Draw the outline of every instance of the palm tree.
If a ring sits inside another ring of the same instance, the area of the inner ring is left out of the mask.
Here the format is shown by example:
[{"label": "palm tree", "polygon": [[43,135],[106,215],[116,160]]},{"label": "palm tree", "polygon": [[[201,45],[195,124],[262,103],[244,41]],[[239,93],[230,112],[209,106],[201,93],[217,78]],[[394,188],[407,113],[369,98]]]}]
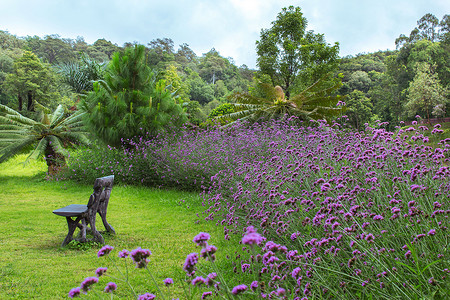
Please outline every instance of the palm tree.
[{"label": "palm tree", "polygon": [[62,63],[55,66],[56,72],[62,76],[64,82],[70,86],[73,91],[78,94],[82,94],[92,90],[94,81],[102,79],[104,75],[106,64],[104,63],[99,63],[94,60],[90,59],[86,54],[82,54],[82,55],[79,61],[74,61],[66,63]]},{"label": "palm tree", "polygon": [[83,113],[77,112],[67,117],[64,112],[63,106],[59,105],[54,112],[50,114],[50,110],[36,103],[36,107],[41,109],[40,121],[36,121],[22,115],[9,107],[0,104],[0,163],[4,162],[17,154],[27,151],[31,152],[26,161],[30,159],[44,158],[48,166],[48,174],[53,175],[66,165],[66,158],[68,154],[67,147],[74,146],[80,144],[89,144],[82,122]]},{"label": "palm tree", "polygon": [[217,117],[218,119],[227,118],[234,120],[225,126],[229,126],[239,120],[241,121],[246,120],[252,123],[261,120],[275,119],[293,115],[298,117],[302,120],[313,120],[324,119],[328,121],[332,118],[339,115],[343,112],[343,108],[336,105],[344,97],[332,94],[343,84],[339,81],[330,87],[323,87],[327,83],[326,78],[331,75],[327,75],[310,86],[300,93],[288,99],[280,86],[274,87],[265,83],[258,83],[258,87],[262,96],[258,97],[247,93],[243,93],[239,92],[231,95],[230,99],[233,103],[234,112]]}]

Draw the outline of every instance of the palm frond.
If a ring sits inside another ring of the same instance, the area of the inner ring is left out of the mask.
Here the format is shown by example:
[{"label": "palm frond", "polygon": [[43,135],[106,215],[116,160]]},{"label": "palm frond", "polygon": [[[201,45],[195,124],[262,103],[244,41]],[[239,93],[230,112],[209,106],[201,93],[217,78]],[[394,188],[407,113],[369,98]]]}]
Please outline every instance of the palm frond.
[{"label": "palm frond", "polygon": [[30,159],[36,159],[43,156],[42,155],[45,153],[45,150],[48,144],[48,140],[46,138],[42,138],[44,139],[41,139],[36,147],[27,158],[26,161],[26,162]]},{"label": "palm frond", "polygon": [[55,110],[52,115],[52,117],[50,121],[50,126],[54,127],[55,125],[63,119],[64,115],[64,109],[62,105],[60,104]]},{"label": "palm frond", "polygon": [[24,116],[12,109],[4,105],[0,104],[0,123],[7,123],[9,119],[10,120],[13,121],[12,124],[17,124],[32,125],[36,123],[37,122],[33,120]]},{"label": "palm frond", "polygon": [[69,153],[68,152],[61,143],[59,139],[56,136],[52,135],[47,136],[47,137],[49,141],[49,146],[57,153],[62,155],[66,157]]},{"label": "palm frond", "polygon": [[16,142],[5,147],[1,147],[0,150],[0,163],[1,163],[16,155],[17,154],[23,149],[28,146],[33,144],[36,140],[35,139],[30,137]]}]

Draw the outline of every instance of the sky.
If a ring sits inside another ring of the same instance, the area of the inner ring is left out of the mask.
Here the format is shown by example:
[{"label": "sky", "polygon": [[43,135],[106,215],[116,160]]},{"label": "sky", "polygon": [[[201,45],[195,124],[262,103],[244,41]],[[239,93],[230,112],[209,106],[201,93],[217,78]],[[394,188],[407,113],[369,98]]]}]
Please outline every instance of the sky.
[{"label": "sky", "polygon": [[255,43],[260,37],[261,29],[269,28],[283,8],[291,5],[300,7],[308,22],[307,29],[324,35],[328,44],[339,42],[341,56],[395,49],[395,39],[401,34],[409,35],[421,17],[427,13],[433,13],[440,21],[445,14],[450,14],[450,1],[446,0],[301,0],[294,1],[278,0],[86,0],[0,0],[0,30],[6,31],[19,37],[36,35],[42,37],[52,34],[57,34],[64,38],[76,38],[81,35],[90,45],[102,37],[120,46],[127,42],[137,42],[145,45],[156,38],[169,38],[173,40],[177,51],[179,45],[186,43],[199,56],[214,48],[224,57],[231,58],[237,66],[246,65],[251,68],[256,68],[256,52]]}]

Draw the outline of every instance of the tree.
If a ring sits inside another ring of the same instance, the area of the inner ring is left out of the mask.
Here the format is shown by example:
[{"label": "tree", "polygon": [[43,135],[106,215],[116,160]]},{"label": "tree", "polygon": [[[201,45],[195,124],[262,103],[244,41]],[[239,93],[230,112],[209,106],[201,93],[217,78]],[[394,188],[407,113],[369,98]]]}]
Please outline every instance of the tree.
[{"label": "tree", "polygon": [[[343,109],[337,105],[340,100],[345,98],[339,95],[334,95],[337,89],[341,86],[340,82],[331,87],[327,87],[327,78],[325,76],[300,93],[288,99],[280,86],[275,87],[261,82],[258,89],[264,96],[260,98],[247,93],[236,93],[229,97],[235,103],[230,103],[233,107],[233,112],[219,117],[219,118],[229,118],[235,121],[240,120],[246,120],[252,123],[262,120],[277,119],[287,116],[296,116],[303,120],[313,120],[324,119],[328,121],[342,113]],[[226,125],[229,126],[235,122]]]},{"label": "tree", "polygon": [[0,49],[7,50],[13,50],[18,48],[22,48],[24,45],[24,41],[20,39],[19,39],[15,36],[8,33],[8,31],[4,31],[0,30]]},{"label": "tree", "polygon": [[94,60],[90,59],[87,55],[83,53],[79,61],[71,62],[67,63],[59,64],[55,66],[56,71],[62,76],[65,83],[70,86],[73,92],[80,94],[92,90],[94,81],[102,79],[104,74],[105,64],[98,63]]},{"label": "tree", "polygon": [[367,93],[371,86],[372,82],[367,72],[362,71],[355,71],[350,75],[350,79],[348,82],[349,87],[352,91],[356,89],[365,93]]},{"label": "tree", "polygon": [[164,69],[168,63],[175,60],[174,43],[172,39],[166,38],[161,39],[152,40],[152,41],[148,44],[150,48],[149,53],[149,63],[151,67],[156,67],[160,69]]},{"label": "tree", "polygon": [[48,166],[48,174],[53,175],[66,165],[66,158],[68,154],[66,148],[82,144],[89,144],[82,121],[83,113],[77,112],[68,116],[64,112],[63,108],[60,104],[51,115],[49,110],[37,104],[42,110],[40,120],[38,121],[28,118],[8,107],[0,104],[0,163],[22,152],[32,150],[26,161],[30,159],[44,158]]},{"label": "tree", "polygon": [[286,93],[288,99],[293,91],[293,85],[297,84],[297,91],[303,90],[327,74],[337,69],[339,48],[338,43],[333,46],[329,46],[326,42],[322,34],[316,34],[312,31],[306,31],[307,21],[303,15],[299,7],[290,6],[289,8],[283,8],[281,13],[279,13],[271,28],[261,30],[260,40],[256,42],[257,54],[257,63],[261,72],[270,76],[273,85],[280,85]]},{"label": "tree", "polygon": [[190,48],[188,44],[184,43],[185,44],[180,45],[175,55],[176,61],[182,64],[186,64],[190,62],[196,62],[197,58],[197,56],[193,50],[191,49]]},{"label": "tree", "polygon": [[359,90],[355,90],[351,93],[350,93],[346,99],[346,115],[348,116],[350,124],[354,127],[359,131],[365,122],[369,122],[372,116],[372,110],[373,106],[369,98],[367,98],[363,92]]},{"label": "tree", "polygon": [[34,111],[34,107],[33,105],[35,100],[46,105],[50,104],[58,95],[55,89],[54,83],[55,81],[55,75],[51,70],[48,65],[42,63],[34,53],[27,51],[25,51],[22,56],[17,59],[14,64],[14,72],[7,75],[3,84],[4,89],[16,95],[18,100],[18,110],[21,111],[23,103],[27,102],[26,109],[29,111]]},{"label": "tree", "polygon": [[444,105],[448,103],[447,94],[448,96],[448,91],[441,85],[436,73],[434,73],[433,67],[425,63],[419,63],[417,66],[417,72],[408,89],[408,97],[407,95],[408,102],[404,105],[410,115],[414,115],[424,113],[428,120],[430,119],[430,115],[435,107],[439,105]]},{"label": "tree", "polygon": [[99,139],[112,146],[119,147],[124,143],[138,135],[144,135],[149,134],[154,135],[168,129],[171,124],[178,126],[186,122],[186,117],[180,106],[176,104],[170,92],[166,88],[165,80],[157,80],[155,75],[146,63],[145,46],[138,45],[126,49],[123,53],[117,52],[113,55],[106,71],[104,81],[98,81],[94,83],[94,88],[82,102],[80,109],[87,112],[86,122],[90,129],[96,134]]},{"label": "tree", "polygon": [[98,40],[94,42],[93,47],[97,52],[104,53],[108,58],[110,60],[113,54],[114,53],[120,50],[120,48],[116,45],[110,42],[111,41],[107,41],[104,39],[98,39]]},{"label": "tree", "polygon": [[188,102],[189,102],[189,87],[186,81],[182,80],[181,76],[179,75],[177,67],[173,64],[171,64],[166,67],[164,74],[164,79],[168,85],[170,90],[174,94],[174,99],[178,104],[182,104]]},{"label": "tree", "polygon": [[186,81],[188,82],[190,93],[190,100],[194,101],[198,101],[202,105],[206,104],[214,99],[214,89],[209,85],[204,82],[197,72],[191,71]]}]

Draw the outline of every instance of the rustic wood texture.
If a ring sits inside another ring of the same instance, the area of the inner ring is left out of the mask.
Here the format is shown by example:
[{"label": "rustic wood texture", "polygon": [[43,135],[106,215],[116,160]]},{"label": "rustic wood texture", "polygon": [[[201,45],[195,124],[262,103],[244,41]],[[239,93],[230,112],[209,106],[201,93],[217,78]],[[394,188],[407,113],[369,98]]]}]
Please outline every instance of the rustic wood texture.
[{"label": "rustic wood texture", "polygon": [[77,227],[81,230],[77,240],[81,242],[87,242],[86,233],[88,230],[93,236],[92,241],[98,242],[104,244],[104,239],[96,227],[96,215],[99,214],[106,230],[111,234],[115,234],[115,229],[106,221],[107,209],[112,188],[113,187],[114,175],[98,178],[94,181],[94,191],[90,197],[87,205],[76,204],[72,204],[62,208],[54,210],[53,213],[57,215],[66,217],[68,228],[68,233],[62,244],[63,247],[73,240],[73,235]]}]

